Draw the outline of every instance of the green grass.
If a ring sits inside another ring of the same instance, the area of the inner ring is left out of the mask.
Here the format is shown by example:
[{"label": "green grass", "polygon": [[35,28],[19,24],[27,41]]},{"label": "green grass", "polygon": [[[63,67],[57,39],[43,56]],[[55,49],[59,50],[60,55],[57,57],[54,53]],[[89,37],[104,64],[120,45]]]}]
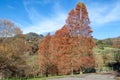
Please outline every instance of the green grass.
[{"label": "green grass", "polygon": [[120,50],[120,49],[116,48],[106,47],[103,48],[105,49],[100,49],[99,47],[95,47],[93,50],[95,54],[102,54],[107,53],[105,54],[110,53],[112,53],[109,51],[114,50],[112,51],[119,50]]},{"label": "green grass", "polygon": [[3,79],[4,80],[43,80],[52,79],[50,80],[57,78],[62,78],[66,77],[70,76],[68,77],[75,76],[81,76],[78,74],[74,75],[68,75],[56,76],[43,77],[39,77],[33,78],[35,77],[26,79],[22,78],[15,78]]},{"label": "green grass", "polygon": [[7,78],[9,79],[5,78],[7,79],[1,79],[4,80],[46,80],[48,78],[43,77],[41,78],[31,78],[27,79],[23,78]]},{"label": "green grass", "polygon": [[26,79],[24,78],[9,78],[7,79],[8,78],[4,79],[1,80],[44,80],[56,78],[62,78],[67,76],[71,76],[69,75],[64,75],[60,76],[55,76],[43,77],[39,77],[33,78],[35,77]]},{"label": "green grass", "polygon": [[45,78],[32,78],[26,80],[46,80],[48,78],[43,77]]}]

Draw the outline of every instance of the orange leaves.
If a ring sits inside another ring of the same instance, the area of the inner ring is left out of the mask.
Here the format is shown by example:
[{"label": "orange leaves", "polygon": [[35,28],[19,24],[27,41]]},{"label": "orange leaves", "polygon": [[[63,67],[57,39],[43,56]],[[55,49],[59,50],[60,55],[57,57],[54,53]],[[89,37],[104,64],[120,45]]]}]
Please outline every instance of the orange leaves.
[{"label": "orange leaves", "polygon": [[73,8],[70,12],[68,18],[66,21],[66,25],[72,37],[73,36],[77,36],[75,35],[79,36],[82,35],[83,36],[90,35],[88,34],[92,32],[92,31],[90,27],[89,26],[90,22],[88,17],[87,10],[84,4],[84,3],[79,2],[76,6],[76,7],[75,11]]},{"label": "orange leaves", "polygon": [[88,31],[89,33],[93,32],[90,28]]},{"label": "orange leaves", "polygon": [[57,30],[53,36],[51,38],[49,33],[44,39],[43,42],[40,47],[40,52],[42,52],[45,56],[45,53],[47,57],[44,56],[46,60],[48,60],[57,67],[59,73],[62,74],[66,74],[73,73],[74,70],[82,70],[79,68],[84,67],[82,68],[94,67],[94,57],[92,51],[93,47],[95,46],[92,38],[90,32],[91,34],[92,30],[89,26],[90,23],[89,20],[86,8],[84,4],[82,3],[78,3],[76,7],[76,10],[72,9],[69,14],[68,19],[67,17],[66,23],[61,29]]},{"label": "orange leaves", "polygon": [[69,13],[69,15],[73,15],[75,12],[73,8]]},{"label": "orange leaves", "polygon": [[43,72],[47,74],[45,75],[48,75],[48,69],[49,69],[51,65],[50,62],[51,64],[50,57],[49,47],[50,49],[49,45],[50,47],[50,40],[51,38],[50,33],[48,33],[43,40],[43,41],[40,46],[39,51],[39,63],[41,71],[41,75]]}]

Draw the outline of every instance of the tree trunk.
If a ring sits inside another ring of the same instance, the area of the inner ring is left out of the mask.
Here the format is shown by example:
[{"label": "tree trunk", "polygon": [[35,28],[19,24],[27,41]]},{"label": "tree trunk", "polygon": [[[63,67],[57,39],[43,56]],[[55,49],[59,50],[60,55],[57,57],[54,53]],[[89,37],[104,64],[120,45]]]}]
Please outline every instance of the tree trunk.
[{"label": "tree trunk", "polygon": [[80,71],[80,75],[84,74],[82,73],[84,72]]},{"label": "tree trunk", "polygon": [[73,71],[73,66],[71,66],[71,75],[73,75],[74,69]]},{"label": "tree trunk", "polygon": [[45,74],[46,76],[47,78],[48,76],[48,69],[47,69]]},{"label": "tree trunk", "polygon": [[48,72],[46,72],[46,77],[48,77]]},{"label": "tree trunk", "polygon": [[84,74],[83,73],[81,66],[80,69],[80,75]]},{"label": "tree trunk", "polygon": [[73,71],[74,72],[72,60],[71,61],[71,75],[73,75]]}]

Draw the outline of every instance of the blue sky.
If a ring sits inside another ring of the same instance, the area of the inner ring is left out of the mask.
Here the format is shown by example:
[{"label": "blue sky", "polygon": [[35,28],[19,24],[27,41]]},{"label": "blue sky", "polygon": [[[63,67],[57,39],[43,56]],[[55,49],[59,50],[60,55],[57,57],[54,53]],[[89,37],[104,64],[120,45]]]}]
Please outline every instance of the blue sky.
[{"label": "blue sky", "polygon": [[93,30],[93,34],[94,38],[100,39],[109,38],[120,36],[120,0],[0,0],[0,19],[3,18],[4,18],[8,19],[12,21],[22,29],[23,33],[34,32],[38,33],[39,34],[43,34],[49,32],[55,32],[53,31],[60,29],[65,23],[65,19],[66,21],[69,12],[73,7],[74,9],[76,5],[79,1],[84,2],[87,7],[88,12],[91,23],[91,27]]}]

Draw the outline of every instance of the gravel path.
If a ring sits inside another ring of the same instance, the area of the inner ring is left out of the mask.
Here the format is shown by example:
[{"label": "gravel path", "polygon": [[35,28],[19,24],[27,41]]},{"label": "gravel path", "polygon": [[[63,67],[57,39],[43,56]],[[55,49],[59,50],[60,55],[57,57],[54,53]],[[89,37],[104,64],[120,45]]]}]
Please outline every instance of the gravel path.
[{"label": "gravel path", "polygon": [[52,80],[115,80],[114,76],[109,74],[90,74],[88,75],[78,76],[68,77],[55,79],[49,79]]}]

